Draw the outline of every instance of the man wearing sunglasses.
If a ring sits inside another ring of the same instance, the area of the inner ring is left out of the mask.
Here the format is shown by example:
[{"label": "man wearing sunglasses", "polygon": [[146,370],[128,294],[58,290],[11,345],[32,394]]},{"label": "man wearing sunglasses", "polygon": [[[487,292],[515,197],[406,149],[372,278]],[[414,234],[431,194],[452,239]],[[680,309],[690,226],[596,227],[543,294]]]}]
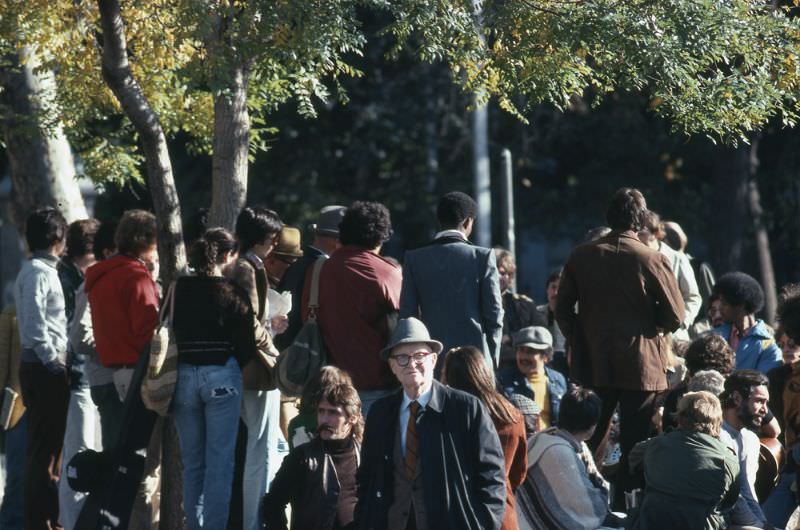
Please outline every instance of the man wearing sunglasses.
[{"label": "man wearing sunglasses", "polygon": [[505,505],[505,475],[503,454],[498,436],[487,411],[475,397],[445,386],[434,380],[434,369],[443,344],[432,339],[423,322],[411,317],[399,321],[389,345],[379,353],[401,384],[401,390],[375,402],[367,418],[361,463],[357,476],[359,501],[356,510],[356,518],[364,528],[385,528],[389,530],[423,530],[441,528],[497,530],[501,526]]}]

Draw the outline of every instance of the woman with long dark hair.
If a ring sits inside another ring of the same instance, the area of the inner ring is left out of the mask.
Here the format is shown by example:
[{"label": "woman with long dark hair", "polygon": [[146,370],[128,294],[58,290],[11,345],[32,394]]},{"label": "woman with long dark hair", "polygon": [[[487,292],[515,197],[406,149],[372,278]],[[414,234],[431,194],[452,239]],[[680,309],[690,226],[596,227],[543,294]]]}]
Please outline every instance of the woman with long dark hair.
[{"label": "woman with long dark hair", "polygon": [[238,246],[233,236],[221,227],[209,230],[190,247],[189,262],[196,275],[179,278],[174,288],[174,314],[172,324],[178,351],[178,379],[173,400],[173,410],[178,431],[184,470],[184,501],[188,529],[226,528],[233,480],[235,447],[242,400],[242,367],[254,356],[256,347],[253,325],[253,314],[247,293],[232,281],[223,276],[223,271],[237,258]]},{"label": "woman with long dark hair", "polygon": [[486,364],[484,354],[477,348],[470,346],[452,348],[446,355],[442,375],[442,382],[453,388],[464,391],[475,396],[486,406],[500,438],[505,457],[506,479],[506,509],[501,530],[516,530],[518,526],[515,508],[514,490],[525,480],[527,469],[527,447],[525,427],[522,416],[511,403],[497,391],[493,375]]}]

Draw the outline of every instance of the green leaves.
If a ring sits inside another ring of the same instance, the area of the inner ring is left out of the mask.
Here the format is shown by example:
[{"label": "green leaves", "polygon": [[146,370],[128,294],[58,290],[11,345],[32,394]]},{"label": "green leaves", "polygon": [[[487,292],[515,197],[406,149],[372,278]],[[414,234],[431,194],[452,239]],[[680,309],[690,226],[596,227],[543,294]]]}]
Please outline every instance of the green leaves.
[{"label": "green leaves", "polygon": [[[545,101],[565,110],[577,96],[615,91],[645,91],[651,98],[653,111],[670,118],[676,130],[736,142],[777,114],[786,126],[797,121],[797,97],[800,92],[800,26],[786,11],[748,0],[484,0],[478,12],[472,0],[143,0],[125,5],[124,14],[131,62],[137,77],[168,134],[188,133],[193,150],[209,151],[213,132],[213,97],[231,89],[233,66],[244,65],[248,73],[248,105],[255,126],[251,148],[265,150],[270,112],[292,99],[301,115],[315,118],[317,105],[348,98],[339,79],[363,75],[356,66],[368,43],[360,21],[366,10],[383,13],[388,21],[382,32],[395,40],[389,59],[410,51],[421,61],[446,62],[463,90],[496,99],[501,108],[523,120],[527,109]],[[137,178],[138,151],[127,122],[102,80],[98,49],[102,41],[93,0],[0,0],[0,50],[5,54],[33,45],[42,57],[42,67],[56,72],[59,98],[53,104],[54,117],[61,121],[89,171],[99,179]],[[116,124],[101,141],[91,140],[99,123]]]}]

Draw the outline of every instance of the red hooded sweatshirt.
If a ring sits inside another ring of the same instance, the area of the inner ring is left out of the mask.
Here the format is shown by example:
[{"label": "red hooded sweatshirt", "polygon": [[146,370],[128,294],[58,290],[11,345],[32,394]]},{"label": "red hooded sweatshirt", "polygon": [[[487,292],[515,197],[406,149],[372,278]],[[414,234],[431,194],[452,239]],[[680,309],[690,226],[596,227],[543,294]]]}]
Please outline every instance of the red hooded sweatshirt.
[{"label": "red hooded sweatshirt", "polygon": [[121,255],[117,255],[99,262],[86,271],[85,287],[90,305],[96,348],[101,364],[107,367],[131,365],[135,364],[144,348],[151,339],[158,320],[159,304],[157,288],[145,265],[137,259]]}]

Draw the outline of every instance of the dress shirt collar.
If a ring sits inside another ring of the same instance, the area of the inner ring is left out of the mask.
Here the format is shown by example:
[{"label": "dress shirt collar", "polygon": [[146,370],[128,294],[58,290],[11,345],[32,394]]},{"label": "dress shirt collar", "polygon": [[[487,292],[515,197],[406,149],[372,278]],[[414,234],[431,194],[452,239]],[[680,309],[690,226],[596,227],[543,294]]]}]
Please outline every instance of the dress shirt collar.
[{"label": "dress shirt collar", "polygon": [[448,229],[439,232],[435,234],[434,239],[438,239],[444,237],[455,237],[461,239],[466,242],[467,238],[461,231],[454,229]]},{"label": "dress shirt collar", "polygon": [[[420,406],[420,409],[424,409],[427,405],[431,398],[432,394],[433,384],[431,384],[427,390],[416,400]],[[403,391],[403,399],[401,405],[401,411],[406,411],[413,400]]]}]

